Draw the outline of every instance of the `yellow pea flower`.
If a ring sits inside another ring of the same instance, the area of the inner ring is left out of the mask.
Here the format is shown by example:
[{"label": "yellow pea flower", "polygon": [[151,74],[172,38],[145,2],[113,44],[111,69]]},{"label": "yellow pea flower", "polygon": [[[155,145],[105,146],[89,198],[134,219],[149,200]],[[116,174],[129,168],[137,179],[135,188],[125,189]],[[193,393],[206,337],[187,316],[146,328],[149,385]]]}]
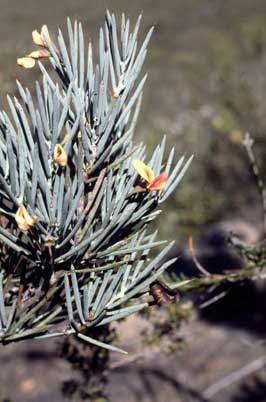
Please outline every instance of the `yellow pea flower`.
[{"label": "yellow pea flower", "polygon": [[35,29],[32,33],[32,37],[34,44],[38,45],[39,46],[46,47],[46,44],[42,36],[45,36],[50,43],[51,41],[51,39],[47,25],[43,25],[41,29],[41,33],[40,33],[36,30]]},{"label": "yellow pea flower", "polygon": [[35,66],[35,60],[33,58],[29,57],[21,57],[23,58],[18,58],[17,60],[17,64],[22,67],[27,69],[32,68]]},{"label": "yellow pea flower", "polygon": [[54,162],[55,162],[59,165],[63,167],[65,167],[67,164],[68,158],[66,153],[64,149],[60,144],[56,144],[55,146],[53,160],[54,158]]},{"label": "yellow pea flower", "polygon": [[44,50],[36,50],[38,51],[34,51],[27,55],[26,57],[29,57],[34,59],[38,59],[48,57],[50,56],[50,53],[48,51]]},{"label": "yellow pea flower", "polygon": [[34,51],[22,58],[18,58],[17,60],[17,64],[22,67],[27,68],[33,68],[35,65],[35,60],[37,60],[41,58],[49,57],[50,55],[50,53],[48,51],[44,50],[36,50],[38,51]]},{"label": "yellow pea flower", "polygon": [[36,221],[36,218],[30,215],[24,206],[22,206],[18,208],[18,209],[15,216],[15,219],[20,230],[25,231],[26,231],[32,227],[33,227]]}]

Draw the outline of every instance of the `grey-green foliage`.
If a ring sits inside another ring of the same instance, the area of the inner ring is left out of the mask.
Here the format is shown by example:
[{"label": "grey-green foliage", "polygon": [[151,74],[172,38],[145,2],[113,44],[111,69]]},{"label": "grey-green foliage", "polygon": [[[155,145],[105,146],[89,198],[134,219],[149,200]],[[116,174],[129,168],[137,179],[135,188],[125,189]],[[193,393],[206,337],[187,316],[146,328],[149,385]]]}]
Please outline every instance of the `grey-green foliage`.
[{"label": "grey-green foliage", "polygon": [[[173,167],[174,149],[164,161],[165,139],[156,147],[150,160],[146,162],[157,175],[164,170],[169,174],[164,191],[134,191],[140,179],[131,164],[132,158],[145,161],[145,147],[141,144],[136,146],[132,139],[140,107],[142,90],[146,77],[140,76],[152,30],[150,30],[141,46],[136,43],[141,16],[130,34],[130,22],[122,16],[121,30],[117,29],[115,16],[107,12],[104,28],[99,31],[99,63],[94,67],[91,44],[86,48],[81,24],[68,22],[68,47],[60,30],[56,40],[51,42],[42,34],[50,55],[49,59],[58,76],[58,83],[52,79],[48,69],[38,62],[43,77],[42,84],[36,82],[36,97],[18,82],[20,100],[8,97],[10,113],[0,112],[0,196],[1,224],[0,231],[1,261],[0,288],[0,309],[1,341],[5,343],[30,337],[44,338],[76,332],[82,338],[102,346],[98,341],[85,336],[81,331],[91,326],[106,324],[138,311],[147,305],[149,285],[161,275],[172,261],[160,263],[172,245],[167,245],[155,259],[149,260],[148,254],[151,249],[164,243],[155,241],[156,233],[149,234],[147,230],[148,223],[158,215],[157,206],[169,196],[181,179],[190,162],[181,158]],[[15,220],[16,212],[22,204],[36,220],[35,224],[24,232],[19,229]],[[59,166],[53,159],[55,145],[60,143],[67,155],[67,167]],[[139,295],[143,295],[142,302],[138,301]],[[108,344],[107,348],[116,349]]]}]

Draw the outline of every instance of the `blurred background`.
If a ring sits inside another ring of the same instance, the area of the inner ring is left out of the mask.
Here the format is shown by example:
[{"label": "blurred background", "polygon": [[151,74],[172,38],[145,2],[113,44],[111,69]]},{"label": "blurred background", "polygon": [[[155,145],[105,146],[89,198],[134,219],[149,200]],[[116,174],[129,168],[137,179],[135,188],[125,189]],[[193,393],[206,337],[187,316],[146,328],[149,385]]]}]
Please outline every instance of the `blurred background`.
[{"label": "blurred background", "polygon": [[[185,178],[165,208],[165,213],[159,220],[160,238],[177,239],[175,254],[185,255],[188,236],[193,235],[198,253],[210,270],[220,271],[240,266],[242,262],[229,251],[224,243],[224,233],[231,231],[238,233],[246,242],[255,243],[263,238],[262,214],[259,194],[241,143],[244,134],[249,131],[255,140],[255,148],[264,172],[266,137],[266,0],[108,0],[60,0],[0,0],[0,96],[1,108],[6,108],[6,93],[17,95],[15,82],[17,78],[33,90],[34,84],[33,78],[40,79],[38,71],[19,70],[15,59],[32,50],[31,32],[46,23],[53,34],[59,26],[66,33],[66,17],[82,20],[87,39],[91,39],[96,50],[98,43],[98,34],[107,7],[120,18],[122,10],[133,20],[143,11],[143,20],[140,34],[142,38],[152,24],[155,28],[144,69],[149,75],[144,92],[143,103],[135,138],[146,142],[149,151],[167,134],[167,150],[174,145],[180,156],[195,154],[195,158]],[[147,319],[136,317],[121,324],[118,330],[123,346],[137,356],[140,352],[148,359],[125,363],[122,358],[114,357],[109,386],[112,401],[223,401],[266,401],[265,371],[259,370],[266,366],[261,357],[265,351],[265,299],[263,286],[257,289],[243,286],[227,298],[226,307],[199,314],[203,318],[192,320],[178,333],[186,339],[186,344],[182,351],[166,356],[161,354],[158,346],[143,347],[139,336],[147,324]],[[61,383],[73,374],[68,363],[57,357],[58,344],[30,341],[20,345],[4,347],[1,352],[0,390],[2,398],[13,401],[61,401],[63,397],[60,390]],[[243,386],[241,377],[230,386],[225,376],[254,361],[255,365]],[[190,269],[184,257],[175,270]],[[210,388],[222,378],[226,379],[222,386]]]}]

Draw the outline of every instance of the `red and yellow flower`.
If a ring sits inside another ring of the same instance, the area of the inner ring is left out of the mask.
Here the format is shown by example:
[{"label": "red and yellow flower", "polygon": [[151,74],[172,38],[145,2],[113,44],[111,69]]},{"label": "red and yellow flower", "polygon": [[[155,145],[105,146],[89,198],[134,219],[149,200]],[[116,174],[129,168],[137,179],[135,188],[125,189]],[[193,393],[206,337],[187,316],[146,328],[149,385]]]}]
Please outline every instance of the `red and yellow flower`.
[{"label": "red and yellow flower", "polygon": [[155,177],[155,175],[152,169],[147,165],[141,161],[139,160],[133,160],[132,163],[133,167],[144,181],[145,183],[145,189],[150,191],[155,190],[162,190],[164,187],[166,183],[167,179],[167,174],[166,172],[162,172],[162,173]]}]

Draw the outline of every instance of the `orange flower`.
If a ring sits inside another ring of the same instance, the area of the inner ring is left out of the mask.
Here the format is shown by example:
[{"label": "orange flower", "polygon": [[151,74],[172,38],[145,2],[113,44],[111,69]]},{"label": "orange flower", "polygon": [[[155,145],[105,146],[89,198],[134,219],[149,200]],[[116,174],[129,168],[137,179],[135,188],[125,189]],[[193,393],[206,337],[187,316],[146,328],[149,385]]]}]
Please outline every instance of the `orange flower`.
[{"label": "orange flower", "polygon": [[46,44],[44,38],[43,40],[44,35],[46,39],[50,42],[51,42],[51,39],[47,25],[43,25],[41,29],[41,33],[40,33],[36,30],[35,29],[32,33],[32,37],[34,44],[35,44],[39,46],[46,47]]},{"label": "orange flower", "polygon": [[15,216],[15,219],[20,230],[25,231],[26,231],[35,225],[36,218],[30,215],[24,206],[22,206],[18,208],[18,209]]},{"label": "orange flower", "polygon": [[165,186],[167,179],[167,174],[168,173],[164,172],[155,177],[153,170],[148,166],[141,161],[139,160],[134,160],[133,159],[132,164],[134,168],[137,172],[145,181],[145,188],[148,190],[161,190]]},{"label": "orange flower", "polygon": [[54,162],[55,162],[59,165],[63,167],[65,167],[67,164],[68,158],[66,153],[64,149],[60,144],[56,144],[55,146],[53,160],[54,158]]}]

